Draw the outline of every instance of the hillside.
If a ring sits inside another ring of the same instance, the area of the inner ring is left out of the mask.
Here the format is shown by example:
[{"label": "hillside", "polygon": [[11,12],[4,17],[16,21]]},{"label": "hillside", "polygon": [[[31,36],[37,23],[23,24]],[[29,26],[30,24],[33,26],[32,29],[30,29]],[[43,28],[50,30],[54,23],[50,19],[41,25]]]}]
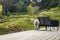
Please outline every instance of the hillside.
[{"label": "hillside", "polygon": [[[59,7],[56,7],[56,8],[51,8],[50,10],[46,10],[47,11],[44,10],[36,14],[31,16],[31,15],[27,14],[26,13],[24,14],[24,12],[22,14],[21,13],[20,14],[18,13],[17,15],[11,15],[7,17],[6,15],[3,20],[0,22],[0,34],[7,34],[7,33],[12,33],[12,32],[20,32],[21,31],[31,30],[34,29],[34,27],[33,24],[32,24],[31,19],[36,19],[39,15],[46,15],[46,16],[49,16],[51,19],[58,20],[60,21],[60,8]],[[12,28],[13,30],[10,29],[8,28]],[[19,14],[19,15],[18,14]]]}]

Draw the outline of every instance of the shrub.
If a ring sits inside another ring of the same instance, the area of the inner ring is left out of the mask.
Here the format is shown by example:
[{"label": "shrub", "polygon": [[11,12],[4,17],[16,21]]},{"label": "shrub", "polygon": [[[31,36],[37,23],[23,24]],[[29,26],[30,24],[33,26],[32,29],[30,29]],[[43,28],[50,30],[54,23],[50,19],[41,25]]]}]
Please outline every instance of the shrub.
[{"label": "shrub", "polygon": [[54,12],[59,12],[60,14],[60,7],[57,7],[49,9]]},{"label": "shrub", "polygon": [[41,12],[40,15],[44,15],[48,16],[53,19],[55,20],[59,20],[60,16],[59,18],[59,14],[55,14],[54,12],[50,12],[44,11],[45,12]]},{"label": "shrub", "polygon": [[30,4],[27,9],[29,15],[30,13],[30,15],[34,14],[34,8],[30,5],[32,4]]},{"label": "shrub", "polygon": [[0,5],[0,16],[2,12],[2,5]]}]

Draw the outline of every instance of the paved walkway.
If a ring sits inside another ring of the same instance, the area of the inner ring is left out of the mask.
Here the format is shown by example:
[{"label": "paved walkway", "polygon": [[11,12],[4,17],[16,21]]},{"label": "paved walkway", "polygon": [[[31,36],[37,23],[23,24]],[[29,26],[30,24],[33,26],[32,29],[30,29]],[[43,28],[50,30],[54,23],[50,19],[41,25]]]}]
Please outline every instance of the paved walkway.
[{"label": "paved walkway", "polygon": [[22,32],[14,33],[3,35],[0,36],[0,40],[60,40],[60,30],[58,31],[55,29],[51,31],[47,30],[49,31],[45,31],[44,29],[42,30],[34,30],[26,31]]}]

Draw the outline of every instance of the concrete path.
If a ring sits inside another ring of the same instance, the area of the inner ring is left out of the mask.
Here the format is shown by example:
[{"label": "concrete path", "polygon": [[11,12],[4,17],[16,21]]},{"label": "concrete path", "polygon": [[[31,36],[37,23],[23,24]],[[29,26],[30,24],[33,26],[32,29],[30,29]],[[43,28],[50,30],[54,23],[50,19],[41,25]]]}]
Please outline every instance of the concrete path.
[{"label": "concrete path", "polygon": [[51,31],[47,30],[46,32],[44,28],[43,30],[34,30],[26,31],[22,32],[14,33],[3,35],[0,36],[0,40],[60,40],[60,30],[58,31],[55,29]]}]

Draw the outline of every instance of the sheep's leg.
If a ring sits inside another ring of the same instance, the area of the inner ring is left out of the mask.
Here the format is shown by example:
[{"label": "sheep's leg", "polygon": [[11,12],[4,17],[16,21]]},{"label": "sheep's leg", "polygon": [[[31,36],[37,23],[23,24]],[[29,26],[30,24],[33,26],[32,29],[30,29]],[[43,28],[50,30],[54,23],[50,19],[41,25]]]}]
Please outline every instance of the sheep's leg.
[{"label": "sheep's leg", "polygon": [[34,29],[37,30],[39,29],[39,26],[37,25],[36,24]]},{"label": "sheep's leg", "polygon": [[47,30],[47,25],[46,27],[46,32]]},{"label": "sheep's leg", "polygon": [[59,28],[60,27],[57,27],[57,32]]},{"label": "sheep's leg", "polygon": [[38,30],[38,26],[36,25],[34,25],[34,29],[37,30]]},{"label": "sheep's leg", "polygon": [[50,30],[51,32],[51,28],[50,26]]}]

